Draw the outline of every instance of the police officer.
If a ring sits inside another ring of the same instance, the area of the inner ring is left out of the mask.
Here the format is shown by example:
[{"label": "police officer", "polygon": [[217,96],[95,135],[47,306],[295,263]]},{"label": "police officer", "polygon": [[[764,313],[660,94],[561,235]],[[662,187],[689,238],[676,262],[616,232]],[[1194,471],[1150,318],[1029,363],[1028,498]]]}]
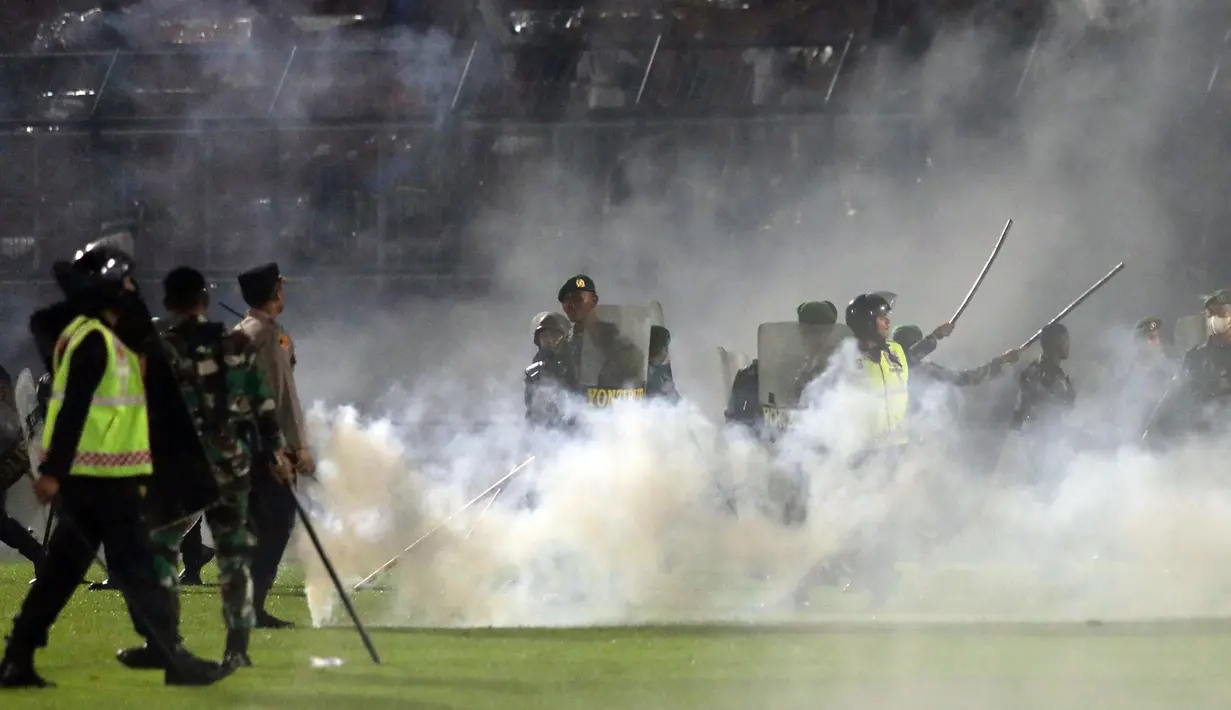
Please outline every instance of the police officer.
[{"label": "police officer", "polygon": [[[250,466],[289,471],[289,465],[280,462],[284,444],[274,414],[275,406],[262,373],[256,369],[254,350],[243,332],[227,332],[221,324],[210,322],[206,316],[209,304],[206,280],[197,270],[182,266],[170,272],[164,281],[164,305],[173,316],[164,337],[166,351],[207,454],[210,473],[216,479],[221,498],[202,515],[209,523],[217,548],[224,621],[228,630],[223,663],[236,668],[253,665],[248,656],[249,633],[255,624],[250,573],[255,540],[249,528]],[[196,519],[186,518],[155,530],[151,541],[164,578],[171,582],[171,593],[175,596],[174,574],[183,539],[189,528],[198,527]],[[153,643],[120,652],[121,663],[134,668],[157,667],[161,660]],[[262,446],[252,447],[248,434],[260,436]]]},{"label": "police officer", "polygon": [[[60,263],[55,273],[69,301],[35,314],[30,325],[53,374],[53,392],[43,435],[43,460],[34,493],[42,504],[59,497],[62,522],[53,532],[45,561],[15,620],[0,668],[0,687],[45,687],[49,684],[34,670],[33,652],[46,645],[49,630],[91,564],[100,543],[105,547],[110,570],[124,595],[136,629],[154,638],[167,659],[164,682],[171,685],[209,685],[230,671],[190,654],[180,643],[174,606],[161,588],[149,544],[150,533],[143,520],[144,499],[153,471],[142,365],[138,349],[148,344],[149,316],[130,276],[134,266],[127,254],[111,247],[89,247],[78,253],[72,265]],[[60,326],[54,340],[49,331]]]},{"label": "police officer", "polygon": [[563,359],[562,348],[570,327],[567,318],[561,314],[543,311],[532,320],[533,340],[537,350],[532,364],[525,369],[525,401],[527,422],[539,426],[568,428],[569,422],[563,411],[563,398],[576,388],[568,381],[570,371]]},{"label": "police officer", "polygon": [[680,402],[680,396],[674,384],[670,360],[670,353],[669,349],[671,337],[669,330],[661,326],[655,325],[651,327],[646,390],[647,398],[656,398],[672,403]]},{"label": "police officer", "polygon": [[[274,400],[277,421],[287,446],[287,456],[297,474],[311,475],[315,470],[315,462],[309,449],[304,419],[293,372],[296,361],[293,342],[276,319],[286,309],[285,281],[276,263],[268,263],[240,274],[238,278],[242,296],[249,309],[247,316],[234,328],[247,336],[257,354],[257,365],[264,375]],[[265,608],[267,597],[276,579],[279,565],[290,539],[295,519],[294,488],[265,469],[253,474],[251,496],[252,516],[257,534],[257,545],[252,568],[256,627],[276,629],[289,628],[294,624],[269,614]]]},{"label": "police officer", "polygon": [[8,489],[18,481],[28,476],[31,470],[30,458],[20,416],[17,410],[11,379],[7,371],[0,367],[0,542],[16,550],[38,567],[43,555],[42,547],[29,530],[8,514],[5,506]]}]

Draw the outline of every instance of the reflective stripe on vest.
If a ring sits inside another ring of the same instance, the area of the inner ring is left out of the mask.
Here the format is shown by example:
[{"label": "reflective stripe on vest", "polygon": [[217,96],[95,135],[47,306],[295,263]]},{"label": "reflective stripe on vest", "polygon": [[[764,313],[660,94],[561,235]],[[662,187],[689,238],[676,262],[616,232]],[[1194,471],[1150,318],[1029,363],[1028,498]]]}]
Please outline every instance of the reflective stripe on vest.
[{"label": "reflective stripe on vest", "polygon": [[139,360],[115,335],[98,320],[79,316],[62,333],[57,343],[53,359],[53,384],[43,436],[43,459],[52,441],[55,424],[63,402],[71,365],[71,356],[83,340],[96,331],[104,338],[107,351],[107,366],[94,394],[71,468],[71,475],[94,477],[128,477],[149,475],[152,471],[145,395]]},{"label": "reflective stripe on vest", "polygon": [[894,364],[885,353],[881,353],[878,362],[864,358],[865,367],[874,395],[882,399],[884,404],[876,407],[876,417],[873,427],[873,433],[879,446],[907,443],[908,439],[903,425],[908,413],[910,401],[908,389],[909,367],[904,349],[898,343],[890,341],[887,345],[889,349],[897,359],[899,364]]}]

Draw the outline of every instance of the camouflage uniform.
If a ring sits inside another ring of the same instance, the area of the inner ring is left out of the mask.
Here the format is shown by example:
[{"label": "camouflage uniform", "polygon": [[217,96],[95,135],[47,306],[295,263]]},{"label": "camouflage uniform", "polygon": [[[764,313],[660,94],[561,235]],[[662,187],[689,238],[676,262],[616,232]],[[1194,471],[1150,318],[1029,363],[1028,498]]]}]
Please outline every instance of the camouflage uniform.
[{"label": "camouflage uniform", "polygon": [[[225,624],[230,631],[247,631],[255,625],[251,568],[256,540],[249,523],[250,472],[255,444],[260,452],[276,452],[285,446],[275,415],[275,404],[262,372],[255,366],[256,354],[249,338],[241,332],[227,332],[221,324],[211,323],[201,315],[177,322],[164,336],[164,344],[210,461],[221,493],[218,503],[204,513],[214,536]],[[152,533],[163,585],[178,589],[176,572],[181,542],[196,521],[191,518]],[[253,435],[260,437],[260,443],[251,440]]]},{"label": "camouflage uniform", "polygon": [[[945,383],[960,387],[975,386],[996,378],[1003,372],[1004,365],[999,358],[979,367],[958,371],[953,370],[925,361],[911,362],[912,375],[917,375],[930,381]],[[908,362],[912,356],[908,350]]]},{"label": "camouflage uniform", "polygon": [[1055,414],[1071,409],[1075,401],[1076,393],[1071,381],[1058,362],[1041,358],[1025,367],[1019,378],[1020,388],[1020,403],[1015,418],[1015,423],[1019,426],[1040,422]]}]

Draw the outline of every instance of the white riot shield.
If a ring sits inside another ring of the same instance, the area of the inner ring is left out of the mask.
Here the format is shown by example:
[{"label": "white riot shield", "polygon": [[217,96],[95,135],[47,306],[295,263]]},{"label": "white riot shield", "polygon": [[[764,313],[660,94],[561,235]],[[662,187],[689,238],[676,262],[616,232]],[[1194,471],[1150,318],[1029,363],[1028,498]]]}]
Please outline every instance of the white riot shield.
[{"label": "white riot shield", "polygon": [[14,387],[14,395],[17,409],[21,417],[23,428],[27,438],[36,432],[29,431],[29,425],[32,421],[32,415],[37,408],[37,388],[30,371],[27,367],[20,372]]},{"label": "white riot shield", "polygon": [[1207,320],[1205,314],[1195,314],[1179,318],[1174,327],[1174,347],[1178,356],[1182,356],[1193,348],[1205,342],[1209,336]]},{"label": "white riot shield", "polygon": [[721,377],[721,391],[724,402],[728,399],[737,373],[751,364],[752,358],[744,353],[719,346],[717,349],[719,358],[719,370]]},{"label": "white riot shield", "polygon": [[829,358],[844,340],[854,337],[851,331],[845,324],[823,325],[803,325],[793,322],[763,323],[758,329],[758,345],[760,401],[767,425],[782,427],[789,423],[790,412],[798,408],[803,389],[825,369]]},{"label": "white riot shield", "polygon": [[648,359],[651,326],[662,319],[662,308],[656,303],[634,305],[617,305],[599,304],[594,311],[595,319],[584,328],[579,361],[579,378],[591,405],[602,408],[610,407],[616,401],[622,399],[644,399],[647,379]]}]

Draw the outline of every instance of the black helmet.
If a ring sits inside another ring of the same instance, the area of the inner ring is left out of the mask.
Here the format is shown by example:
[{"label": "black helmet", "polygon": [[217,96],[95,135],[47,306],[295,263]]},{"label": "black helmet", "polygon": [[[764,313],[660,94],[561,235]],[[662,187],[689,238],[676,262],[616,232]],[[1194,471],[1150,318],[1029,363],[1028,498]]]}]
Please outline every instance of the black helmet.
[{"label": "black helmet", "polygon": [[866,340],[877,340],[881,339],[877,326],[877,318],[890,312],[892,308],[888,300],[878,293],[860,295],[853,299],[847,307],[845,313],[845,321],[848,326],[858,338]]},{"label": "black helmet", "polygon": [[73,296],[87,291],[114,294],[124,290],[125,286],[124,280],[133,274],[135,263],[127,253],[117,248],[97,242],[92,242],[76,253],[72,262],[58,262],[52,267],[56,278],[66,296]]},{"label": "black helmet", "polygon": [[538,346],[539,334],[544,331],[552,331],[563,335],[568,333],[570,329],[570,325],[568,320],[563,314],[552,312],[542,312],[535,316],[532,322],[534,343]]}]

